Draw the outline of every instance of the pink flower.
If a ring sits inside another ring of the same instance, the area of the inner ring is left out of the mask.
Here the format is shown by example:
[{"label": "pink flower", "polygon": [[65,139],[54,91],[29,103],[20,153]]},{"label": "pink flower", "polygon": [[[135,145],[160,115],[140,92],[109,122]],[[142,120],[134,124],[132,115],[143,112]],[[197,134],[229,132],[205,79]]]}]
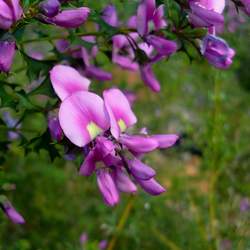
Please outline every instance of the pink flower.
[{"label": "pink flower", "polygon": [[0,0],[0,29],[9,29],[14,23],[20,19],[23,13],[23,11],[20,5],[19,0]]}]

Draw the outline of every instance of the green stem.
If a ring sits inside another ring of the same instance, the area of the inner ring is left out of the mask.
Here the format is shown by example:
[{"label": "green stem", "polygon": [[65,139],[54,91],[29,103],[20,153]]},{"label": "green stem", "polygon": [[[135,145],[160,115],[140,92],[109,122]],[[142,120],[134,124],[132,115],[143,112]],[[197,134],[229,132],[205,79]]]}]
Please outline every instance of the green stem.
[{"label": "green stem", "polygon": [[108,245],[107,250],[111,250],[115,249],[115,247],[118,237],[122,231],[126,223],[132,209],[134,201],[134,196],[131,196],[128,201],[123,211],[119,221],[116,227],[115,233],[111,239]]}]

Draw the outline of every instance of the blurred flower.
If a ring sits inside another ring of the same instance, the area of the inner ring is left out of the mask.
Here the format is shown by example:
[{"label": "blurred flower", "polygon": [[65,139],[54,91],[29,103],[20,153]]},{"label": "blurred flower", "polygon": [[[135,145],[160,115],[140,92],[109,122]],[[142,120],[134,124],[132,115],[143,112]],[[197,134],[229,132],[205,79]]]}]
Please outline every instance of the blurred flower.
[{"label": "blurred flower", "polygon": [[[2,117],[3,121],[5,122],[7,126],[10,130],[13,129],[13,130],[15,129],[17,130],[21,128],[21,124],[22,123],[18,124],[18,119],[14,118],[11,113],[12,112],[6,111],[4,111]],[[18,139],[20,136],[18,132],[14,131],[8,131],[8,139],[12,141]]]},{"label": "blurred flower", "polygon": [[141,77],[144,82],[151,90],[155,92],[159,92],[160,90],[160,84],[156,77],[155,76],[152,69],[151,64],[146,64],[140,67],[140,71]]},{"label": "blurred flower", "polygon": [[208,35],[203,39],[201,51],[203,55],[208,61],[209,63],[213,65],[217,68],[223,69],[227,69],[232,63],[232,59],[235,55],[235,51],[229,47],[229,46],[226,41],[218,37],[212,35]]},{"label": "blurred flower", "polygon": [[108,5],[103,9],[102,14],[102,19],[111,26],[116,27],[118,26],[118,18],[115,6],[111,4],[109,5]]},{"label": "blurred flower", "polygon": [[15,54],[15,42],[13,41],[0,41],[0,72],[9,72],[11,68]]},{"label": "blurred flower", "polygon": [[83,24],[87,19],[90,12],[90,9],[86,7],[80,7],[82,8],[70,9],[61,11],[60,13],[55,16],[50,18],[48,17],[43,17],[44,21],[66,28],[76,28]]},{"label": "blurred flower", "polygon": [[5,199],[4,201],[1,201],[0,206],[6,215],[13,223],[18,224],[24,224],[25,222],[24,218],[19,214],[9,201]]},{"label": "blurred flower", "polygon": [[241,212],[245,212],[250,210],[250,203],[248,198],[243,198],[240,202],[240,210]]},{"label": "blurred flower", "polygon": [[39,7],[41,11],[44,15],[48,17],[52,17],[56,16],[59,12],[60,8],[60,2],[57,0],[44,0],[46,1],[42,1],[39,5]]},{"label": "blurred flower", "polygon": [[0,29],[9,29],[14,23],[20,19],[23,13],[23,11],[20,5],[19,0],[0,0]]},{"label": "blurred flower", "polygon": [[221,249],[224,250],[232,250],[232,242],[231,241],[227,239],[224,239],[222,240],[220,246],[221,244]]},{"label": "blurred flower", "polygon": [[107,240],[102,240],[98,243],[100,244],[98,245],[100,250],[102,250],[106,249],[108,244]]},{"label": "blurred flower", "polygon": [[224,17],[221,14],[223,10],[225,5],[225,1],[223,0],[216,0],[218,1],[210,0],[207,1],[203,0],[198,1],[196,0],[190,0],[189,3],[191,9],[191,13],[189,15],[190,22],[195,26],[198,27],[208,27],[220,25],[223,25],[224,21]]},{"label": "blurred flower", "polygon": [[85,232],[83,232],[80,237],[80,242],[82,245],[86,244],[86,243],[88,240],[88,234]]},{"label": "blurred flower", "polygon": [[151,24],[153,24],[153,29],[156,31],[163,28],[167,26],[167,24],[165,20],[164,19],[164,5],[160,5],[158,8],[156,5],[155,0],[142,0],[138,7],[137,12],[137,21],[136,19],[137,25],[137,30],[140,35],[143,36],[149,33],[150,32]]},{"label": "blurred flower", "polygon": [[250,0],[240,0],[243,5],[243,9],[245,13],[249,16],[250,16]]},{"label": "blurred flower", "polygon": [[57,141],[61,141],[63,137],[63,132],[60,125],[58,118],[58,114],[55,112],[49,112],[48,117],[48,126],[52,139]]},{"label": "blurred flower", "polygon": [[[127,35],[119,34],[112,37],[113,48],[112,49],[112,62],[124,69],[134,71],[139,70],[141,74],[141,77],[145,84],[151,88],[151,90],[156,92],[160,91],[160,85],[153,73],[152,68],[152,64],[176,52],[177,46],[175,42],[166,39],[161,35],[148,34],[152,31],[156,31],[162,28],[166,27],[167,23],[164,19],[164,5],[156,6],[155,0],[144,0],[140,2],[137,11],[137,16],[132,16],[127,23],[128,28],[137,29],[137,32],[131,32]],[[103,11],[103,20],[110,25],[117,28],[119,25],[116,9],[113,5],[108,5]],[[144,41],[140,40],[140,35],[145,37]],[[153,28],[149,24],[154,23]],[[148,29],[152,28],[152,30]]]}]

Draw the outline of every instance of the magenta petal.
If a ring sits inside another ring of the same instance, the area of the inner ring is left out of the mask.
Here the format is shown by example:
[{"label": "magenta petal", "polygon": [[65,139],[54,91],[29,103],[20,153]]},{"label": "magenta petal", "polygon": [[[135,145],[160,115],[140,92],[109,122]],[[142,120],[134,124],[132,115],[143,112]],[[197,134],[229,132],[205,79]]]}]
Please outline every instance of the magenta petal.
[{"label": "magenta petal", "polygon": [[89,67],[88,65],[85,71],[86,76],[90,78],[94,78],[101,81],[108,81],[112,80],[112,75],[111,73],[104,70],[100,68],[90,65]]},{"label": "magenta petal", "polygon": [[50,72],[50,77],[52,84],[53,87],[56,93],[60,98],[62,100],[63,100],[74,93],[78,91],[87,91],[90,83],[90,80],[82,76],[78,71],[73,68],[69,66],[63,65],[57,65],[53,67],[53,68]]},{"label": "magenta petal", "polygon": [[60,13],[54,17],[47,20],[59,26],[66,28],[76,28],[83,24],[87,19],[90,12],[90,9],[86,7],[82,7],[80,8],[68,10],[65,10]]},{"label": "magenta petal", "polygon": [[128,161],[128,163],[130,167],[131,174],[137,179],[135,180],[139,179],[144,180],[148,180],[155,176],[156,173],[155,172],[152,168],[142,162],[136,158],[133,159]]},{"label": "magenta petal", "polygon": [[20,5],[20,1],[18,0],[10,0],[6,1],[9,5],[12,11],[13,21],[16,21],[20,19],[23,13],[23,11]]},{"label": "magenta petal", "polygon": [[219,13],[222,13],[225,7],[225,0],[199,0],[198,3],[199,3],[206,8],[209,9],[213,10]]},{"label": "magenta petal", "polygon": [[11,204],[10,202],[6,201],[7,202],[3,202],[2,207],[2,208],[4,212],[11,221],[16,224],[24,224],[25,222],[25,221],[21,214],[19,214],[16,210]]},{"label": "magenta petal", "polygon": [[130,58],[126,56],[122,56],[118,54],[113,54],[112,61],[118,65],[122,68],[126,70],[136,71],[138,68],[138,64],[135,62]]},{"label": "magenta petal", "polygon": [[118,89],[112,88],[114,89],[105,90],[103,94],[105,106],[108,112],[110,118],[111,130],[112,135],[116,138],[118,138],[121,132],[123,132],[129,127],[133,125],[137,122],[137,119],[131,108],[128,100],[124,94]]},{"label": "magenta petal", "polygon": [[107,205],[112,206],[116,205],[119,201],[119,193],[113,179],[111,175],[108,171],[107,169],[99,169],[97,172],[97,180],[98,186],[103,196],[104,200]]},{"label": "magenta petal", "polygon": [[133,136],[129,135],[121,135],[119,139],[120,142],[130,150],[133,152],[138,153],[145,153],[150,152],[154,150],[158,147],[158,141],[148,136],[140,135]]},{"label": "magenta petal", "polygon": [[58,118],[58,116],[56,114],[50,113],[48,117],[48,129],[49,127],[50,134],[53,140],[60,141],[62,140],[63,136],[63,132],[60,125]]},{"label": "magenta petal", "polygon": [[148,193],[152,195],[159,195],[167,190],[159,184],[154,178],[152,178],[148,180],[141,180],[137,179],[138,184]]},{"label": "magenta petal", "polygon": [[177,46],[175,42],[171,41],[161,37],[153,35],[148,35],[147,38],[147,42],[155,48],[159,54],[163,55],[168,56],[177,51]]},{"label": "magenta petal", "polygon": [[89,176],[95,171],[96,167],[96,160],[95,151],[93,150],[91,150],[86,157],[80,168],[79,173],[80,175]]},{"label": "magenta petal", "polygon": [[164,28],[167,26],[167,22],[164,19],[164,5],[160,5],[155,11],[154,13],[153,20],[156,31],[157,30]]},{"label": "magenta petal", "polygon": [[146,34],[147,34],[148,30],[148,24],[147,13],[146,15],[147,10],[146,5],[143,3],[142,3],[138,6],[137,13],[137,19],[136,17],[137,25],[137,30],[140,35],[143,36]]},{"label": "magenta petal", "polygon": [[107,5],[102,12],[102,18],[105,22],[111,26],[116,27],[118,26],[118,21],[117,12],[115,6],[110,4],[111,5]]},{"label": "magenta petal", "polygon": [[138,190],[137,189],[136,185],[132,182],[128,176],[121,168],[117,167],[114,171],[114,179],[117,187],[119,191],[129,193],[134,193]]},{"label": "magenta petal", "polygon": [[152,135],[151,138],[155,139],[156,141],[157,139],[158,145],[159,143],[158,148],[168,148],[174,145],[179,138],[179,136],[174,134],[160,134],[156,135]]},{"label": "magenta petal", "polygon": [[12,64],[15,54],[15,42],[4,41],[0,41],[0,71],[7,72],[11,69]]},{"label": "magenta petal", "polygon": [[151,90],[155,92],[159,92],[160,90],[160,84],[156,78],[153,72],[150,64],[147,64],[140,67],[140,71],[141,77],[144,82]]},{"label": "magenta petal", "polygon": [[5,1],[1,0],[0,1],[0,28],[3,29],[9,29],[11,26],[13,22],[13,19],[12,12],[9,6]]},{"label": "magenta petal", "polygon": [[76,92],[62,102],[59,112],[59,121],[64,133],[68,138],[71,142],[80,147],[84,146],[94,139],[95,137],[103,132],[109,128],[109,122],[107,114],[104,105],[103,100],[96,94],[84,91]]},{"label": "magenta petal", "polygon": [[100,136],[96,138],[96,143],[95,150],[99,157],[102,159],[109,155],[114,153],[115,155],[114,148],[115,150],[115,146],[113,142],[107,138],[102,136]]}]

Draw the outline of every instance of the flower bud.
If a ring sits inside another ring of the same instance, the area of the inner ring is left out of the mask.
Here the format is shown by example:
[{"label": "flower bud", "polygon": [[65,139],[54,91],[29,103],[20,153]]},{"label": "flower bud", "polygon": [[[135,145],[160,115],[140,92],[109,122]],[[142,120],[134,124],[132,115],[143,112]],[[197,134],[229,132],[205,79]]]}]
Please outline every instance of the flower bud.
[{"label": "flower bud", "polygon": [[208,35],[203,39],[201,52],[208,61],[211,64],[220,69],[227,69],[232,63],[232,59],[235,55],[235,51],[229,47],[229,46],[226,41],[218,37],[212,35]]},{"label": "flower bud", "polygon": [[0,72],[9,72],[10,69],[14,58],[15,52],[15,42],[13,41],[0,41]]},{"label": "flower bud", "polygon": [[39,7],[41,11],[45,16],[49,17],[53,17],[57,15],[59,11],[60,7],[60,2],[57,0],[44,0],[46,1],[42,1],[39,5]]}]

